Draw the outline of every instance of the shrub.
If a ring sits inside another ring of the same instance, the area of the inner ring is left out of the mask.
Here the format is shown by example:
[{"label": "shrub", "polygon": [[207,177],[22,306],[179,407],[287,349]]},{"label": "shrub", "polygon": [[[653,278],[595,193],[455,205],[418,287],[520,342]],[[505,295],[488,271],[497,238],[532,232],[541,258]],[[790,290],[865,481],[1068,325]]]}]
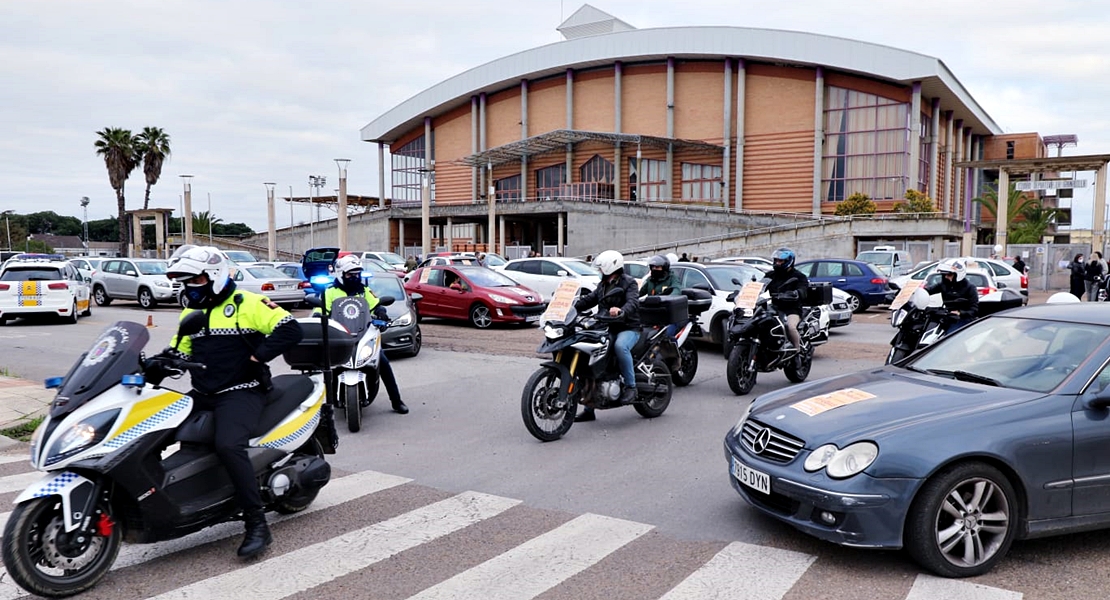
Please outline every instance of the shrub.
[{"label": "shrub", "polygon": [[862,214],[875,214],[877,206],[867,195],[860,192],[855,192],[837,204],[834,215],[839,216],[844,216]]},{"label": "shrub", "polygon": [[924,193],[914,189],[906,190],[905,197],[905,202],[898,202],[893,207],[893,211],[899,213],[932,213],[937,211],[932,199]]}]

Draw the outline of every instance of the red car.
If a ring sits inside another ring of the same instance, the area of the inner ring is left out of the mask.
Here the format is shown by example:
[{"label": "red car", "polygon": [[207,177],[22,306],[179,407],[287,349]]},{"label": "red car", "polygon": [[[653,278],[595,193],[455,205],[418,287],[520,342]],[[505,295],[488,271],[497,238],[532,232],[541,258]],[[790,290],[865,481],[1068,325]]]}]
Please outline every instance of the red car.
[{"label": "red car", "polygon": [[538,292],[522,286],[505,275],[484,267],[459,265],[437,265],[417,269],[406,276],[404,286],[409,293],[418,293],[423,296],[418,309],[421,317],[436,317],[452,319],[469,320],[475,327],[485,328],[494,323],[535,323],[546,308],[546,304]]}]

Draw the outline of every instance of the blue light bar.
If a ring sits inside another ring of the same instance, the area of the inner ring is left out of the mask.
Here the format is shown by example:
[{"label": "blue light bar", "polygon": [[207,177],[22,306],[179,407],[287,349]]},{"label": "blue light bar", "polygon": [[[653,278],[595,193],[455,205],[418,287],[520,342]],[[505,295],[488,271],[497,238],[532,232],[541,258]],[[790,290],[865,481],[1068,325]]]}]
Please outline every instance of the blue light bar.
[{"label": "blue light bar", "polygon": [[140,387],[145,384],[145,379],[142,375],[132,374],[127,375],[123,375],[121,378],[121,384],[127,386],[133,386]]},{"label": "blue light bar", "polygon": [[44,380],[44,385],[46,389],[54,389],[60,387],[64,381],[64,377],[52,377]]}]

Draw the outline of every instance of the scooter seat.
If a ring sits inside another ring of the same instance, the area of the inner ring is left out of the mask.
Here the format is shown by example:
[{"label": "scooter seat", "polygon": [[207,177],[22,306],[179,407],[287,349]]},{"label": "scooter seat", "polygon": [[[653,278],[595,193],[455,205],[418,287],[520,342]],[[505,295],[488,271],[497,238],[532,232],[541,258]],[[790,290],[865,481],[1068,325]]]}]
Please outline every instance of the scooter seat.
[{"label": "scooter seat", "polygon": [[[313,387],[313,382],[308,376],[292,374],[273,376],[273,388],[266,398],[266,404],[258,423],[251,433],[252,436],[258,436],[268,431],[278,424],[298,405],[308,397]],[[200,410],[190,415],[178,429],[175,441],[203,444],[213,444],[215,425],[212,411]]]}]

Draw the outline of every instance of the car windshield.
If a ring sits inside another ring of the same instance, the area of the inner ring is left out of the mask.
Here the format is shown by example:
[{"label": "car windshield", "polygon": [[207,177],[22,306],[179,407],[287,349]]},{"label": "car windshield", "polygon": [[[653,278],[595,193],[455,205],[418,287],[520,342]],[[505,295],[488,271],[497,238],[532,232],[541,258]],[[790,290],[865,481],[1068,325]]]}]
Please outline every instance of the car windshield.
[{"label": "car windshield", "polygon": [[242,263],[245,262],[257,262],[257,260],[251,253],[244,251],[229,251],[224,253],[228,258],[236,262]]},{"label": "car windshield", "polygon": [[[1092,352],[1110,336],[1110,327],[1087,324],[1024,318],[992,316],[962,328],[907,365],[909,369],[967,381],[1040,392],[1052,390],[1080,365],[1092,357]],[[1102,353],[1092,358],[1102,362]]]},{"label": "car windshield", "polygon": [[401,301],[405,296],[400,279],[394,276],[384,276],[380,277],[373,277],[368,280],[368,286],[376,297],[391,296],[397,301]]},{"label": "car windshield", "polygon": [[165,274],[167,271],[167,263],[164,261],[157,261],[153,262],[140,262],[136,264],[140,272],[145,275],[150,275]]},{"label": "car windshield", "polygon": [[289,277],[286,274],[274,267],[268,266],[252,266],[246,268],[246,271],[250,273],[253,277],[260,279],[284,279]]},{"label": "car windshield", "polygon": [[889,265],[892,261],[893,253],[884,251],[875,252],[863,252],[858,255],[856,259],[857,260],[880,265]]},{"label": "car windshield", "polygon": [[578,260],[567,260],[558,262],[560,267],[567,269],[580,275],[587,276],[600,277],[599,271],[588,263]]},{"label": "car windshield", "polygon": [[[741,289],[745,283],[755,280],[758,281],[766,276],[763,272],[757,269],[740,265],[728,265],[726,266],[708,266],[706,270],[716,290],[733,291]],[[732,283],[735,278],[739,283]]]},{"label": "car windshield", "polygon": [[496,255],[492,255],[486,254],[484,260],[486,267],[501,266],[507,263],[506,259]]},{"label": "car windshield", "polygon": [[466,276],[475,285],[481,287],[512,287],[520,285],[508,277],[496,271],[491,270],[487,268],[474,266],[475,267],[457,267],[459,272]]},{"label": "car windshield", "polygon": [[0,276],[0,280],[5,281],[40,281],[59,280],[63,278],[60,270],[56,268],[44,267],[12,267],[4,271]]},{"label": "car windshield", "polygon": [[406,262],[406,259],[398,254],[390,252],[381,252],[377,254],[379,259],[387,263],[392,264],[401,264]]},{"label": "car windshield", "polygon": [[363,271],[371,271],[377,273],[384,273],[389,271],[386,265],[374,259],[364,259],[362,261]]}]

